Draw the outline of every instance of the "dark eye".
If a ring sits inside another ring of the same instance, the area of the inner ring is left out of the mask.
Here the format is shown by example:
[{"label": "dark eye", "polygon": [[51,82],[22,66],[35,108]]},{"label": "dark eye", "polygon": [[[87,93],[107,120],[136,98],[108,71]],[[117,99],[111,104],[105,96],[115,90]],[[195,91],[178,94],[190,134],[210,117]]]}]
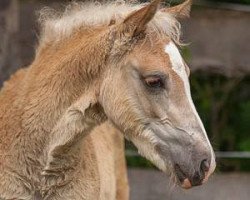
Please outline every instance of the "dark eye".
[{"label": "dark eye", "polygon": [[145,82],[148,87],[153,88],[162,88],[164,85],[162,80],[161,77],[153,76],[151,77],[149,77],[145,78]]}]

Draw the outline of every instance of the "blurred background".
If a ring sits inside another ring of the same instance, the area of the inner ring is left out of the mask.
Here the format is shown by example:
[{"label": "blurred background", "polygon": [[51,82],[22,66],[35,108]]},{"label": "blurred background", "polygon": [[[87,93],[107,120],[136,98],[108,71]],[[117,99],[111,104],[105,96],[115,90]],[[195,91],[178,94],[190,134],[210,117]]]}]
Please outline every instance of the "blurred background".
[{"label": "blurred background", "polygon": [[[171,199],[176,200],[187,199],[232,200],[239,199],[246,200],[250,199],[250,126],[250,0],[194,0],[190,19],[180,21],[183,28],[183,41],[188,44],[180,50],[191,69],[191,89],[194,102],[205,126],[212,144],[216,152],[217,160],[217,172],[206,185],[186,191],[182,190],[171,185],[171,182],[148,161],[139,156],[134,146],[130,143],[126,142],[127,163],[129,167],[129,177],[131,188],[131,199],[153,200],[158,199]],[[0,0],[0,87],[18,68],[28,66],[34,58],[39,32],[39,26],[37,22],[37,13],[43,6],[57,7],[61,8],[69,1],[49,0]],[[181,1],[170,0],[165,3],[172,6],[181,2]]]}]

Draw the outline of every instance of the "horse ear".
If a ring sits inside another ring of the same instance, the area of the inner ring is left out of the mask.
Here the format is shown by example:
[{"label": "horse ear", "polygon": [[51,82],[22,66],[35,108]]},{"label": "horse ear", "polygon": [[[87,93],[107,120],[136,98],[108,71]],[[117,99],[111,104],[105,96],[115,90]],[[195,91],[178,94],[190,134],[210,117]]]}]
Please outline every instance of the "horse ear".
[{"label": "horse ear", "polygon": [[153,0],[151,3],[144,7],[136,11],[131,14],[122,22],[123,32],[130,34],[131,37],[139,35],[141,32],[145,31],[146,27],[146,26],[148,23],[154,16],[157,11],[159,5],[161,1],[162,0]]},{"label": "horse ear", "polygon": [[192,3],[192,0],[185,0],[182,4],[175,6],[167,8],[164,8],[160,10],[163,12],[165,12],[170,14],[177,18],[185,18],[190,16],[190,12]]}]

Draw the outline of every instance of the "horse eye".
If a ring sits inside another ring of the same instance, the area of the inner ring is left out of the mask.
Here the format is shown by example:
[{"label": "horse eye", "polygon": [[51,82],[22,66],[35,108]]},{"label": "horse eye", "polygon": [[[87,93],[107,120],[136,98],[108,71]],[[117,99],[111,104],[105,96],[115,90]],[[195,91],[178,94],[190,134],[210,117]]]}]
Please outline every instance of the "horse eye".
[{"label": "horse eye", "polygon": [[147,77],[145,80],[146,85],[150,87],[151,88],[162,88],[164,84],[163,83],[162,79],[159,77]]}]

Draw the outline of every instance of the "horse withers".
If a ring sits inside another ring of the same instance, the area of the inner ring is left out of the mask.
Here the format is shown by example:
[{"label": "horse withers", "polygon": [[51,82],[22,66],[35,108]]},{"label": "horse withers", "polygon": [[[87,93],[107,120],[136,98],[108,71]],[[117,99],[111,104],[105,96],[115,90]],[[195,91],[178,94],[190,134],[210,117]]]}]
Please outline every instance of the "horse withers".
[{"label": "horse withers", "polygon": [[215,169],[214,153],[203,126],[192,101],[188,77],[189,69],[178,51],[180,28],[178,18],[188,16],[191,4],[189,0],[177,6],[168,8],[160,6],[160,0],[155,0],[150,3],[143,4],[129,3],[73,3],[61,14],[46,9],[41,12],[41,33],[35,59],[29,67],[20,70],[5,83],[0,95],[0,199],[92,199],[128,199],[128,190],[124,151],[123,136],[134,143],[140,153],[155,164],[159,169],[176,177],[175,183],[185,188],[203,184]]}]

